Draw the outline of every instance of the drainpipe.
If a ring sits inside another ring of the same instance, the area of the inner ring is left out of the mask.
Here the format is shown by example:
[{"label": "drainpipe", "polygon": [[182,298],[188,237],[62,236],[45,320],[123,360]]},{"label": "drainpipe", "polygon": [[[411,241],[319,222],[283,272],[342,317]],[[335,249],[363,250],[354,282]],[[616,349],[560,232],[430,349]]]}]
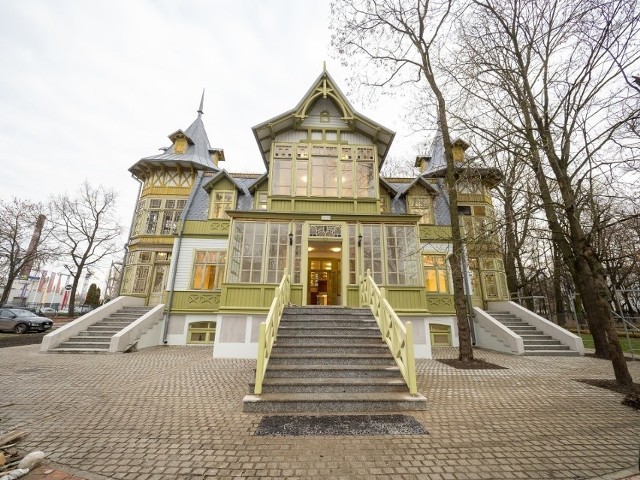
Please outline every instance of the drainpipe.
[{"label": "drainpipe", "polygon": [[162,343],[166,345],[167,343],[168,325],[169,316],[172,306],[174,291],[176,276],[176,269],[178,262],[182,239],[188,213],[190,209],[204,172],[201,169],[197,174],[193,189],[187,201],[181,220],[180,230],[179,230],[177,239],[173,249],[174,253],[171,264],[170,272],[171,276],[169,284],[169,295],[163,317],[163,326]]},{"label": "drainpipe", "polygon": [[117,287],[118,296],[122,295],[121,294],[122,283],[125,271],[128,252],[128,246],[130,241],[134,226],[137,213],[137,207],[139,203],[140,199],[141,191],[143,183],[139,179],[132,175],[132,177],[138,184],[138,190],[136,202],[130,225],[128,236],[128,240],[124,248],[124,254],[122,264],[122,270],[118,282],[118,289]]}]

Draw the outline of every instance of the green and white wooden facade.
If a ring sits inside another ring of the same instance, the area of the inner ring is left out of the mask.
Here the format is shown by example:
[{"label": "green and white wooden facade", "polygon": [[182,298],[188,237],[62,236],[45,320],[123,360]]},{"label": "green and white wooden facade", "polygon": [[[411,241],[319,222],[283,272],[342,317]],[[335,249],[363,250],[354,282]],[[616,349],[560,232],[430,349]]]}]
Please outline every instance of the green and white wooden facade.
[{"label": "green and white wooden facade", "polygon": [[[132,224],[121,294],[142,297],[148,305],[165,304],[164,342],[171,344],[212,344],[215,357],[255,358],[259,324],[264,320],[285,268],[291,273],[291,303],[301,306],[310,305],[359,307],[358,282],[368,269],[376,283],[386,289],[388,300],[402,320],[413,322],[416,357],[430,357],[433,345],[457,345],[451,282],[447,258],[451,252],[449,212],[443,177],[444,158],[441,137],[435,137],[430,156],[419,156],[415,163],[421,172],[414,178],[382,178],[379,173],[393,141],[394,132],[355,111],[325,70],[295,107],[252,128],[267,172],[235,174],[223,170],[224,150],[210,146],[202,121],[202,104],[193,125],[170,135],[171,145],[163,153],[141,159],[130,170],[140,183],[140,197]],[[500,178],[495,171],[476,169],[459,183],[459,207],[466,236],[472,300],[475,305],[508,298],[503,265],[493,229],[492,189]],[[461,139],[453,148],[462,166],[466,145]]]}]

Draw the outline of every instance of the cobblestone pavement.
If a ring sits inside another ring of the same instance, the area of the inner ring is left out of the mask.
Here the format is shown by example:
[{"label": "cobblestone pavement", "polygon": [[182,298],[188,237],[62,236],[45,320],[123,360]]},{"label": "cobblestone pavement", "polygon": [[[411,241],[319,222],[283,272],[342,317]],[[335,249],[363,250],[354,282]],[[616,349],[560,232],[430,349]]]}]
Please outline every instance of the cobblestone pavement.
[{"label": "cobblestone pavement", "polygon": [[[422,479],[590,478],[637,466],[640,437],[640,413],[620,404],[622,395],[574,381],[578,378],[612,378],[611,363],[593,358],[517,357],[477,350],[476,356],[503,366],[506,370],[457,370],[434,360],[418,360],[418,388],[429,400],[426,412],[410,412],[431,434],[427,435],[321,437],[317,436],[277,437],[253,436],[262,415],[242,413],[242,402],[255,362],[247,360],[213,359],[210,347],[157,347],[130,354],[112,355],[41,354],[36,345],[0,349],[0,433],[19,427],[31,433],[20,445],[23,450],[44,450],[56,467],[90,479],[196,479],[231,478]],[[640,361],[629,364],[636,381],[640,376]],[[454,357],[454,349],[438,351],[441,357]]]}]

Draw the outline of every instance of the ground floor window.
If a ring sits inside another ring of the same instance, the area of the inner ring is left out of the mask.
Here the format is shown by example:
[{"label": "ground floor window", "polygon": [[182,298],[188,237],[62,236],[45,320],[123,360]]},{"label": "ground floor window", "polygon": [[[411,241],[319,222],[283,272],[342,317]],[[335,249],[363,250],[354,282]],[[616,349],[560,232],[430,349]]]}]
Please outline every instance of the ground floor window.
[{"label": "ground floor window", "polygon": [[449,289],[448,270],[447,268],[446,255],[430,255],[422,255],[426,291],[430,293],[434,293],[449,294]]},{"label": "ground floor window", "polygon": [[450,325],[437,324],[430,324],[430,330],[431,346],[452,346],[451,329]]},{"label": "ground floor window", "polygon": [[216,290],[221,288],[223,274],[226,261],[226,251],[196,251],[194,263],[192,286],[193,290]]},{"label": "ground floor window", "polygon": [[189,324],[188,330],[187,341],[188,344],[209,344],[214,343],[216,327],[216,322],[194,322]]}]

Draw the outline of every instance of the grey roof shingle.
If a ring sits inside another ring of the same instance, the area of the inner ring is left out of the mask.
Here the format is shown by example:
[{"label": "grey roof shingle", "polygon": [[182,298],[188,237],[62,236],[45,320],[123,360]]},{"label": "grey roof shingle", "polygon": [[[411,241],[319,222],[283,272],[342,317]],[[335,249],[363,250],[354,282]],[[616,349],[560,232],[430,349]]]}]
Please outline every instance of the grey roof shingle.
[{"label": "grey roof shingle", "polygon": [[175,134],[182,133],[189,139],[188,148],[184,154],[176,154],[174,143],[160,154],[144,157],[134,164],[129,170],[134,174],[139,172],[141,167],[146,164],[154,166],[161,165],[178,165],[189,166],[199,170],[218,171],[219,169],[213,162],[211,156],[212,152],[219,151],[223,157],[223,152],[221,148],[212,148],[209,141],[202,119],[202,113],[200,110],[197,117],[184,133],[180,129],[169,136],[171,139]]}]

